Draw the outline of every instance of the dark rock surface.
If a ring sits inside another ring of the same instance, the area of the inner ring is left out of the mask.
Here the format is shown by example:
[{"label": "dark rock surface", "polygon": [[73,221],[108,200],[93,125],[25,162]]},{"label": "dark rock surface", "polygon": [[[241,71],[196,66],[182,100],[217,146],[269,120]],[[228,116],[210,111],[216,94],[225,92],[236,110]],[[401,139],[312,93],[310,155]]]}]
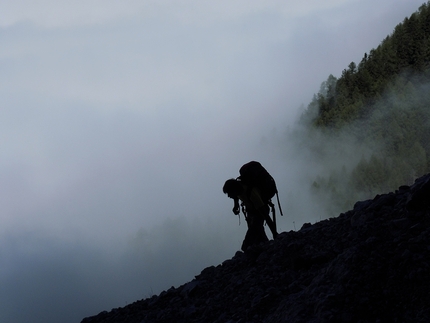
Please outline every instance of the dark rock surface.
[{"label": "dark rock surface", "polygon": [[313,224],[304,224],[301,230],[281,233],[277,239],[255,247],[245,253],[237,252],[235,256],[219,265],[206,268],[193,280],[177,288],[172,288],[148,299],[141,300],[129,305],[83,319],[82,323],[111,322],[143,323],[148,322],[348,322],[430,322],[430,174],[420,178],[411,186],[402,186],[395,192],[376,196],[373,200],[357,202],[352,210],[330,219]]}]

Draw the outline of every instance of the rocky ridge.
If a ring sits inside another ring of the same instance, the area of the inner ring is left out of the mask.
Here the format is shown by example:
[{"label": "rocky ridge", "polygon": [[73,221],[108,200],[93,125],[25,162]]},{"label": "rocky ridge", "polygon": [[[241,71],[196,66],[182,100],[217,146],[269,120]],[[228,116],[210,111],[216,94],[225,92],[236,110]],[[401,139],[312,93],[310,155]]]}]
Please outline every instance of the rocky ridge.
[{"label": "rocky ridge", "polygon": [[430,173],[418,179],[410,186],[403,186],[394,192],[377,196],[373,199],[356,203],[353,209],[336,217],[313,224],[305,224],[300,230],[281,233],[277,239],[252,248],[245,253],[237,252],[235,256],[219,265],[206,268],[191,281],[177,288],[172,288],[157,295],[126,306],[83,319],[81,323],[96,323],[195,322],[269,322],[430,322]]}]

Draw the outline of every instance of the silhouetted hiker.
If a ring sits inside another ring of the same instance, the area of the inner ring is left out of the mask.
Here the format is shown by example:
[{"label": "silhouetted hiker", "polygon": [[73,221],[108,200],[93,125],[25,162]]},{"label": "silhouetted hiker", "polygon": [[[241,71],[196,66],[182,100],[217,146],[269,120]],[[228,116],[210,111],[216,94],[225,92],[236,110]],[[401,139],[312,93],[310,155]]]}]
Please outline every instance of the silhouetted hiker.
[{"label": "silhouetted hiker", "polygon": [[[240,172],[241,176],[236,179],[230,179],[226,181],[223,187],[223,192],[234,200],[234,204],[233,213],[237,215],[240,213],[240,206],[241,206],[248,226],[248,230],[245,236],[241,249],[244,251],[251,246],[263,242],[268,241],[264,228],[264,220],[268,225],[275,239],[277,234],[274,206],[270,199],[277,193],[276,185],[273,179],[260,163],[253,161],[241,167]],[[268,216],[272,207],[273,216],[273,220]]]}]

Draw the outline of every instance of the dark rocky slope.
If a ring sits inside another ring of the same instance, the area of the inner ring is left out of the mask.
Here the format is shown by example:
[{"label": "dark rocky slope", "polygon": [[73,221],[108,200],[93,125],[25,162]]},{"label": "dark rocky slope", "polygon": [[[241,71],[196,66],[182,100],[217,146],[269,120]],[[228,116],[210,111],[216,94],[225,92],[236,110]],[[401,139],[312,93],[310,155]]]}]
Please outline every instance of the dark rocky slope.
[{"label": "dark rocky slope", "polygon": [[300,231],[283,233],[277,239],[251,249],[248,253],[237,252],[233,258],[215,267],[207,267],[193,280],[177,288],[173,288],[147,299],[84,319],[81,323],[112,322],[142,323],[147,322],[430,322],[430,174],[420,178],[411,186],[402,186],[395,192],[377,196],[372,200],[357,202],[354,209],[338,216],[315,224],[305,224]]}]

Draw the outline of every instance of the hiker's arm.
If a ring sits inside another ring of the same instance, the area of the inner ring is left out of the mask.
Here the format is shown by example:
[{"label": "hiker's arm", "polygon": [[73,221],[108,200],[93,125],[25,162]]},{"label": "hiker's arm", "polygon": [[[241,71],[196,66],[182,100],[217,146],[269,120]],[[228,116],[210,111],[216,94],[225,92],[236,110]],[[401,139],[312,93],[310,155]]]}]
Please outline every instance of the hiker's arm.
[{"label": "hiker's arm", "polygon": [[235,215],[238,215],[240,212],[240,207],[238,199],[236,199],[238,198],[234,199],[234,206],[232,210]]}]

